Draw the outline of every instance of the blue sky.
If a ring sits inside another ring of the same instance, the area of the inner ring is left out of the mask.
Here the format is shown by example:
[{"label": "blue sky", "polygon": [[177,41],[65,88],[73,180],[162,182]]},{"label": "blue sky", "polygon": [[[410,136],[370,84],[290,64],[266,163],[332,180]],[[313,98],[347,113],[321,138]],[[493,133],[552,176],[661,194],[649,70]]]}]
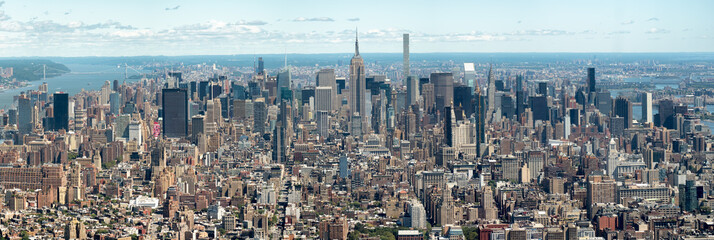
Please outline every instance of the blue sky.
[{"label": "blue sky", "polygon": [[294,1],[143,1],[135,0],[113,1],[5,1],[0,6],[0,56],[124,56],[147,55],[212,55],[278,53],[348,53],[353,51],[355,27],[360,29],[360,50],[364,52],[401,52],[401,34],[410,32],[412,43],[411,52],[714,52],[714,1],[432,1]]}]

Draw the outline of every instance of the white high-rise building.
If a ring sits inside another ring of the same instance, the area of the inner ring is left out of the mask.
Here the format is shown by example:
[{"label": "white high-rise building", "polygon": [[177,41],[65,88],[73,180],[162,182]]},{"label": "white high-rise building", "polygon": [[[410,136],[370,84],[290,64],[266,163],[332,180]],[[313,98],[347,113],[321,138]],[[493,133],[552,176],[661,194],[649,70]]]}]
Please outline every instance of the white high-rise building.
[{"label": "white high-rise building", "polygon": [[322,69],[317,72],[316,83],[317,87],[331,87],[332,90],[331,95],[331,104],[333,108],[337,109],[338,104],[337,91],[336,78],[334,69]]},{"label": "white high-rise building", "polygon": [[647,123],[651,123],[653,122],[652,97],[652,93],[646,92],[645,92],[641,94],[642,108],[642,118],[643,122]]},{"label": "white high-rise building", "polygon": [[106,80],[104,84],[101,89],[100,100],[100,104],[104,105],[105,104],[109,104],[110,97],[111,91],[112,93],[111,85],[110,81]]},{"label": "white high-rise building", "polygon": [[475,67],[474,63],[464,63],[464,83],[468,86],[474,89],[476,85],[475,81],[476,76]]},{"label": "white high-rise building", "polygon": [[328,112],[332,110],[332,87],[324,86],[319,86],[315,88],[315,104],[316,102],[315,109],[317,111],[328,111]]},{"label": "white high-rise building", "polygon": [[316,113],[316,123],[318,132],[321,139],[324,139],[328,137],[329,131],[329,113],[326,111],[322,110],[318,110]]},{"label": "white high-rise building", "polygon": [[410,208],[411,220],[411,227],[415,229],[425,229],[427,228],[426,221],[426,214],[425,209],[422,204],[417,201],[412,201]]}]

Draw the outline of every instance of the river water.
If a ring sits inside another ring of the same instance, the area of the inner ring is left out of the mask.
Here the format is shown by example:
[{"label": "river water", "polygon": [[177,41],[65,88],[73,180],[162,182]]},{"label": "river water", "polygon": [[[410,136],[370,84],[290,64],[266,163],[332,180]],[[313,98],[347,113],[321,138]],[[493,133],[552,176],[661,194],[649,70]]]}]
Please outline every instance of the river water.
[{"label": "river water", "polygon": [[[99,65],[77,64],[65,64],[72,72],[56,77],[46,79],[49,93],[60,92],[65,92],[73,95],[84,90],[99,90],[105,81],[119,80],[121,84],[125,78],[125,69],[112,65]],[[38,86],[46,81],[41,80],[29,82],[28,86],[20,88],[6,90],[0,93],[0,109],[8,109],[17,106],[12,97],[20,95],[20,93],[38,89]],[[137,81],[137,79],[126,79],[127,82]]]}]

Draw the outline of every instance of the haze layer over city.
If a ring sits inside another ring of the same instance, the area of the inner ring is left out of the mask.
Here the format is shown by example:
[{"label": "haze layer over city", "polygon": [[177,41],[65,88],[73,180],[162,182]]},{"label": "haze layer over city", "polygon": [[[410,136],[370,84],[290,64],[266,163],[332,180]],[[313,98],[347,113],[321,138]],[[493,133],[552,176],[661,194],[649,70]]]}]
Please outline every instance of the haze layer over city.
[{"label": "haze layer over city", "polygon": [[537,240],[714,239],[712,167],[714,156],[714,14],[714,1],[608,1],[586,2],[556,1],[373,1],[351,2],[315,1],[0,1],[0,195],[0,240],[7,239],[177,239],[192,239]]}]

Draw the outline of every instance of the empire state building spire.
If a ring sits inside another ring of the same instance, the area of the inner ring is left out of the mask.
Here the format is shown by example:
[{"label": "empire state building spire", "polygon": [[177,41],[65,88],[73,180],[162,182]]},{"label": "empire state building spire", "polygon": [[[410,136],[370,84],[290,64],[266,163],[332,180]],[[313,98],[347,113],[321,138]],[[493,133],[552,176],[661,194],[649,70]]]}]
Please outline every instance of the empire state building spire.
[{"label": "empire state building spire", "polygon": [[359,56],[360,55],[359,52],[358,35],[358,31],[357,28],[356,28],[355,49],[355,56]]}]

